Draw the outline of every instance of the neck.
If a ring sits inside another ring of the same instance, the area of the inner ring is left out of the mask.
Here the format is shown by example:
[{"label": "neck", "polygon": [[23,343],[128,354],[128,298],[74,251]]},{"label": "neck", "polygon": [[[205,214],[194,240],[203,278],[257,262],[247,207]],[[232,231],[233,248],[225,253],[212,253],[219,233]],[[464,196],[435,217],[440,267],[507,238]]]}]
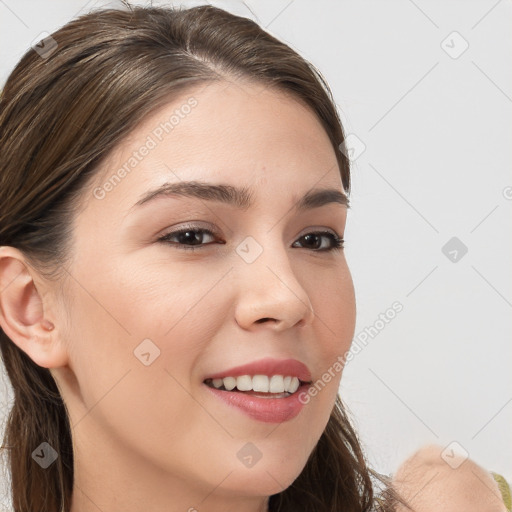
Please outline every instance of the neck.
[{"label": "neck", "polygon": [[219,475],[217,487],[196,481],[183,475],[170,473],[154,465],[112,439],[106,440],[98,433],[84,427],[89,426],[84,419],[73,434],[74,466],[74,485],[70,512],[111,512],[119,509],[125,512],[138,512],[142,509],[146,512],[160,512],[164,510],[171,512],[249,512],[268,512],[268,496],[246,496],[223,489],[223,483],[229,481],[229,475]]}]

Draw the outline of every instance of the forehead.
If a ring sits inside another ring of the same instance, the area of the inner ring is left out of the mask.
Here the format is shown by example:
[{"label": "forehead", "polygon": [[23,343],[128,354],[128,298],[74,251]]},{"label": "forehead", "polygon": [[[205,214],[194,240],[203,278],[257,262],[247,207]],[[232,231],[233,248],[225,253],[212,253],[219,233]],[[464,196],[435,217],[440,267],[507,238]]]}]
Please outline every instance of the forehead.
[{"label": "forehead", "polygon": [[[97,176],[92,190],[100,187],[104,193],[101,207],[114,206],[125,215],[145,191],[166,182],[177,182],[181,180],[222,181],[241,187],[250,187],[274,198],[287,193],[301,193],[315,185],[336,187],[343,190],[335,153],[328,136],[316,115],[302,102],[293,96],[261,84],[236,82],[212,82],[186,91],[152,113],[129,134],[104,162]],[[91,192],[88,199],[95,198]]]}]

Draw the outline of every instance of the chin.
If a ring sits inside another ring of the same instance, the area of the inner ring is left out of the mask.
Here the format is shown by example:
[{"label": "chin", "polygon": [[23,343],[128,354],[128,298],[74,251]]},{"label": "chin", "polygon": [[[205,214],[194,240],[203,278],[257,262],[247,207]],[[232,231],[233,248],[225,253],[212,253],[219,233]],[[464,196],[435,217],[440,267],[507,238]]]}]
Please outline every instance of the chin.
[{"label": "chin", "polygon": [[225,489],[240,495],[248,496],[269,496],[282,492],[292,484],[294,480],[298,477],[304,467],[296,468],[274,466],[269,468],[268,467],[256,469],[256,467],[245,470],[235,470],[226,481]]}]

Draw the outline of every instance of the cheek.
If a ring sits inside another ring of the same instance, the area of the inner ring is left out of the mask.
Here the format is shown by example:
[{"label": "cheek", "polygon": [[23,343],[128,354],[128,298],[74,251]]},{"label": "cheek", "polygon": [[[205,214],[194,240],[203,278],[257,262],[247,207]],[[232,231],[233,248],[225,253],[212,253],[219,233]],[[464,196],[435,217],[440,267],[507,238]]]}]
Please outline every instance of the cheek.
[{"label": "cheek", "polygon": [[317,368],[318,371],[324,371],[332,365],[339,355],[343,355],[350,347],[354,335],[356,320],[355,292],[351,275],[346,265],[322,279],[315,276],[314,282],[308,283],[311,300],[315,313],[316,331],[321,355],[320,359],[322,363],[321,368]]},{"label": "cheek", "polygon": [[[126,257],[124,261],[118,261],[116,268],[112,268],[113,274],[111,280],[118,284],[108,300],[113,301],[119,316],[135,332],[141,337],[149,330],[159,337],[164,339],[173,333],[187,328],[190,332],[189,336],[194,339],[208,323],[210,319],[208,314],[209,308],[208,301],[211,295],[222,295],[225,286],[221,279],[226,270],[214,268],[192,262],[163,261],[159,258],[152,261],[148,258],[135,258],[131,259]],[[201,317],[206,312],[206,317]]]},{"label": "cheek", "polygon": [[315,377],[308,391],[302,395],[301,400],[309,410],[310,432],[312,441],[316,442],[327,423],[337,396],[344,366],[345,356],[350,347],[354,335],[356,316],[355,294],[351,275],[347,266],[342,266],[335,274],[331,269],[328,276],[315,275],[315,279],[306,283],[315,314],[314,327],[314,342],[308,348],[307,360],[315,362],[312,369]]},{"label": "cheek", "polygon": [[218,279],[216,275],[197,276],[197,280],[178,270],[165,273],[144,265],[129,268],[117,265],[86,274],[85,270],[74,274],[78,282],[87,286],[75,284],[72,291],[73,301],[68,307],[70,331],[68,337],[71,366],[81,387],[82,399],[88,409],[98,402],[104,394],[115,386],[124,386],[127,380],[140,383],[128,395],[134,400],[150,389],[156,392],[164,387],[181,385],[190,390],[193,377],[192,370],[222,318],[215,314],[215,309],[210,296],[204,294]]},{"label": "cheek", "polygon": [[109,280],[91,277],[87,282],[88,294],[78,285],[74,290],[74,303],[69,309],[72,345],[70,349],[71,365],[79,387],[70,408],[73,425],[77,424],[77,429],[94,429],[98,436],[105,436],[150,458],[161,459],[162,463],[185,460],[196,447],[202,432],[209,432],[215,427],[202,405],[193,397],[196,361],[204,352],[207,344],[224,318],[215,314],[214,294],[205,296],[205,291],[213,285],[205,278],[200,286],[194,281],[189,281],[187,286],[182,274],[175,272],[181,282],[151,278],[152,271],[131,273],[131,278],[118,279],[115,273],[101,273]]}]

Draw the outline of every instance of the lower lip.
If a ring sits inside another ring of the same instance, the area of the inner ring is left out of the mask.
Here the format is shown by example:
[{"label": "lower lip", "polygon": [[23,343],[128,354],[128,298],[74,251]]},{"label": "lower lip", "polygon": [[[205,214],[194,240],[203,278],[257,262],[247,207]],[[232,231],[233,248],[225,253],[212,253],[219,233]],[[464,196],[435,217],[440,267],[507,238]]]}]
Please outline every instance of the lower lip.
[{"label": "lower lip", "polygon": [[290,420],[298,415],[301,411],[304,405],[299,399],[302,392],[307,391],[309,384],[304,384],[300,386],[296,392],[289,396],[284,398],[262,398],[240,392],[235,392],[220,390],[216,389],[204,384],[209,391],[229,405],[238,409],[250,417],[256,420],[269,423],[281,423]]}]

